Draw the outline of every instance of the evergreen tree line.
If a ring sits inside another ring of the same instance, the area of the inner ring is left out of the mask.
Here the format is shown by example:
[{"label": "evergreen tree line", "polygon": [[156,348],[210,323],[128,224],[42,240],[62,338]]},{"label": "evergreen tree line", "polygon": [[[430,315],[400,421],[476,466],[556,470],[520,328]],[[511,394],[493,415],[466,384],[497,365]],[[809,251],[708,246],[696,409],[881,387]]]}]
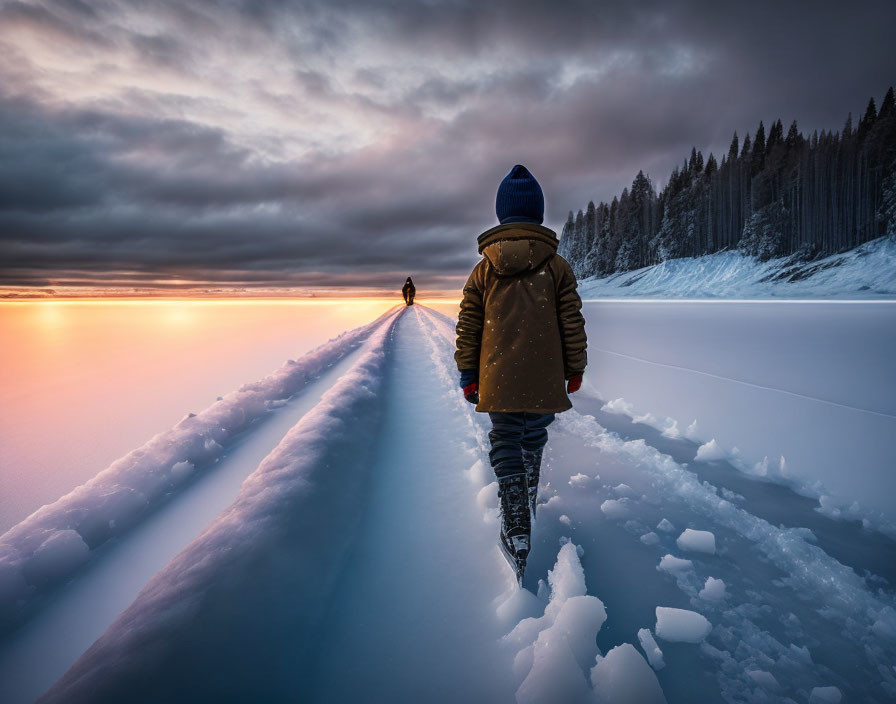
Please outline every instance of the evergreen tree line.
[{"label": "evergreen tree line", "polygon": [[696,256],[734,249],[762,260],[788,255],[809,259],[847,250],[886,234],[896,234],[896,104],[891,86],[878,111],[874,99],[870,99],[864,115],[855,128],[850,114],[841,132],[823,131],[805,138],[794,121],[785,134],[781,119],[774,121],[767,133],[761,121],[752,140],[749,132],[740,143],[736,131],[728,151],[718,163],[712,152],[707,159],[694,148],[681,167],[675,167],[666,186],[658,194],[649,178],[640,170],[632,184],[610,203],[590,204],[569,217],[563,228],[559,250],[580,278],[631,270],[675,258]]}]

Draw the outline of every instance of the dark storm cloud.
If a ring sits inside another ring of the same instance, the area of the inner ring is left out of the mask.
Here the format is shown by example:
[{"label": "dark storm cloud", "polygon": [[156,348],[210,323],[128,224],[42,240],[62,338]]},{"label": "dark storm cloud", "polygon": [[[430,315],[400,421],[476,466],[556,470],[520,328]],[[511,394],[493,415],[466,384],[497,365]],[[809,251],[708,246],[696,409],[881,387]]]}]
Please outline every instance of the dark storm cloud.
[{"label": "dark storm cloud", "polygon": [[95,280],[145,282],[185,279],[225,286],[389,286],[395,276],[416,271],[426,287],[457,286],[475,258],[475,235],[493,223],[494,188],[513,163],[527,163],[546,189],[548,226],[559,228],[568,210],[613,197],[643,168],[659,184],[692,148],[721,152],[736,128],[742,137],[762,119],[798,119],[802,130],[839,128],[848,111],[859,112],[872,94],[878,99],[895,77],[896,50],[888,35],[896,17],[893,2],[813,3],[378,2],[339,0],[295,3],[272,0],[124,3],[105,0],[94,3],[0,3],[0,284],[46,286]]}]

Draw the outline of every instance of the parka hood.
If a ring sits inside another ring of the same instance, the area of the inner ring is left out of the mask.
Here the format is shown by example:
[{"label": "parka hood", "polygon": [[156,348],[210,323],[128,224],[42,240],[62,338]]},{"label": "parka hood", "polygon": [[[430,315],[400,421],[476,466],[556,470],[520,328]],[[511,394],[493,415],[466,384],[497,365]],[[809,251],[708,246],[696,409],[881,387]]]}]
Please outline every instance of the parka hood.
[{"label": "parka hood", "polygon": [[548,228],[534,223],[508,223],[491,228],[478,237],[478,251],[485,256],[499,275],[511,275],[527,270],[534,270],[541,266],[557,249],[558,241],[556,234]]}]

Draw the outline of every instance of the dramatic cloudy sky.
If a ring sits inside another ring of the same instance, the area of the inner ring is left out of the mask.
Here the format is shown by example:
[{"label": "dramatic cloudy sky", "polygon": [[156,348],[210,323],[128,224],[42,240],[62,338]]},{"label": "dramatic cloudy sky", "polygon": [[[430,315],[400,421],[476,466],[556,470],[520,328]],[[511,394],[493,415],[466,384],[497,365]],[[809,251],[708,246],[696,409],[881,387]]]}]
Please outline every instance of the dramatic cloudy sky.
[{"label": "dramatic cloudy sky", "polygon": [[896,2],[835,2],[596,2],[333,0],[299,2],[256,0],[0,2],[0,286],[62,287],[71,284],[153,287],[392,287],[410,272],[422,289],[455,289],[476,258],[475,236],[494,223],[495,186],[514,163],[525,163],[542,183],[547,199],[546,225],[559,229],[568,211],[617,194],[642,168],[660,185],[693,145],[705,150],[726,148],[733,130],[753,132],[760,119],[797,119],[803,130],[840,128],[848,111],[861,112],[870,95],[879,100],[896,77]]}]

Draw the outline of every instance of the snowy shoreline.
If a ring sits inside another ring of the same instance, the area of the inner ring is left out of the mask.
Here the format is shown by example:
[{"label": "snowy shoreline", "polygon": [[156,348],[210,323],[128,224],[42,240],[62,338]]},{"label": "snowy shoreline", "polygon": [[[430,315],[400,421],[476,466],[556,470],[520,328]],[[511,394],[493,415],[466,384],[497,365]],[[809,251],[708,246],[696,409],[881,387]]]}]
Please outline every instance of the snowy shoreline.
[{"label": "snowy shoreline", "polygon": [[896,237],[889,236],[874,240],[849,251],[810,261],[801,261],[791,256],[763,262],[735,251],[727,251],[696,257],[677,258],[644,268],[612,274],[602,278],[590,277],[579,280],[579,292],[584,300],[609,300],[638,298],[654,301],[677,300],[744,300],[767,301],[774,300],[855,301],[896,300]]}]

